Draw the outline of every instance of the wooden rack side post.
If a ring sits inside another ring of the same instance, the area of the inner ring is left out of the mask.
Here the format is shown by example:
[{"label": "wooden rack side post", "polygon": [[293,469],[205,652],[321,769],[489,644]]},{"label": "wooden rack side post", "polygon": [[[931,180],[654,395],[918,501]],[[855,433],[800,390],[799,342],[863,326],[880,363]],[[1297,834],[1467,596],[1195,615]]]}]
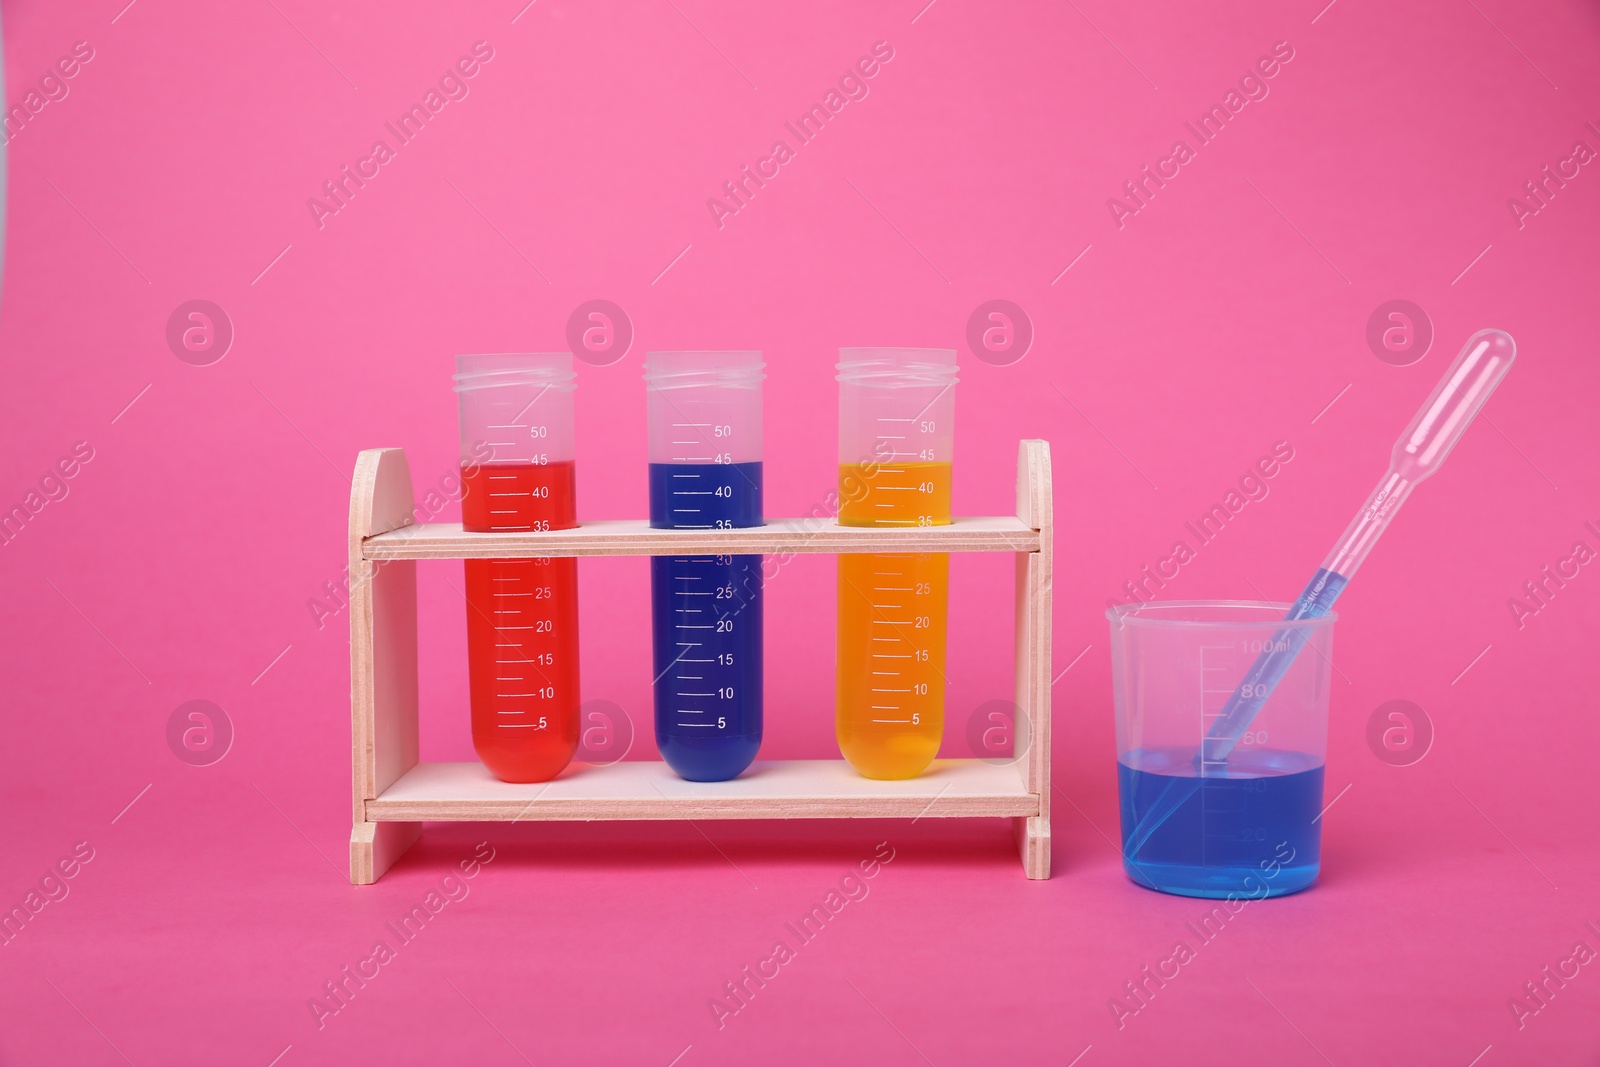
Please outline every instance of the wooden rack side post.
[{"label": "wooden rack side post", "polygon": [[363,558],[363,539],[412,524],[414,504],[411,476],[404,451],[394,448],[365,450],[359,454],[353,479],[350,510],[349,548],[353,805],[353,827],[350,845],[350,877],[352,884],[372,884],[418,839],[421,822],[371,822],[366,817],[366,805],[419,762],[418,719],[416,563],[409,560],[370,561]]},{"label": "wooden rack side post", "polygon": [[1039,815],[1014,819],[1015,834],[1027,878],[1044,880],[1050,877],[1051,734],[1050,729],[1053,513],[1050,454],[1047,441],[1023,439],[1019,446],[1017,497],[1019,519],[1041,533],[1038,552],[1016,553],[1015,702],[1019,711],[1014,743],[1024,749],[1018,764],[1025,788],[1038,795]]}]

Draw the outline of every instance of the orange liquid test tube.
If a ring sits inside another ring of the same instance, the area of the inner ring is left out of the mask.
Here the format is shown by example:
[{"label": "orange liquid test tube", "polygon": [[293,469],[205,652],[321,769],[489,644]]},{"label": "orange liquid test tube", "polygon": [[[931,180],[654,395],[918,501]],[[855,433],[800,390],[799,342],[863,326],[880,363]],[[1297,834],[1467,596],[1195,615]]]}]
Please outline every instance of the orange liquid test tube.
[{"label": "orange liquid test tube", "polygon": [[[939,553],[843,554],[838,559],[836,732],[842,756],[864,777],[902,780],[924,772],[942,744],[948,611],[948,554]],[[849,526],[928,526],[949,524],[951,513],[954,353],[946,350],[848,349],[841,351],[841,443],[839,524]]]}]

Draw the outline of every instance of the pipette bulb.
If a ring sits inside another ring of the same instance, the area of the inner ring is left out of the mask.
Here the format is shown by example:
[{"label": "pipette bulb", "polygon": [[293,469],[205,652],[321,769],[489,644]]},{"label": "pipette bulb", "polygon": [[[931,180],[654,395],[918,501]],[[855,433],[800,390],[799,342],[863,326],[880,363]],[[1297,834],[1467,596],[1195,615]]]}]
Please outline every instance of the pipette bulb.
[{"label": "pipette bulb", "polygon": [[1392,453],[1391,469],[1413,484],[1434,474],[1508,371],[1514,361],[1516,348],[1513,338],[1505,331],[1489,328],[1474,333],[1397,442]]}]

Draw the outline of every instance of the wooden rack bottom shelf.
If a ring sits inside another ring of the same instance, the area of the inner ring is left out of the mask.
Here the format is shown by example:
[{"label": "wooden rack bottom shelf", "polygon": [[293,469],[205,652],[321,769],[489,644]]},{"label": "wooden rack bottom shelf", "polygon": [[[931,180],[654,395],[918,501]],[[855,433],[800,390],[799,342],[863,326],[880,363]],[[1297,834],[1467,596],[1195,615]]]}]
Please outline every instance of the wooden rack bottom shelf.
[{"label": "wooden rack bottom shelf", "polygon": [[758,761],[736,780],[711,783],[685,782],[660,761],[627,761],[603,767],[580,766],[545,784],[515,784],[499,781],[478,763],[419,763],[365,807],[368,821],[458,821],[853,818],[1024,817],[1039,815],[1039,798],[1026,788],[1015,766],[972,759],[937,760],[921,777],[901,781],[876,781],[860,777],[842,760]]},{"label": "wooden rack bottom shelf", "polygon": [[[715,531],[650,530],[642,523],[593,523],[574,531],[464,534],[457,525],[415,525],[410,471],[402,449],[368,449],[359,455],[352,487],[349,533],[352,700],[353,827],[350,846],[351,882],[372,884],[417,840],[424,821],[546,821],[732,819],[990,817],[1012,819],[1026,877],[1043,880],[1050,874],[1050,634],[1053,538],[1049,449],[1044,441],[1020,442],[1016,516],[958,519],[949,526],[906,529],[846,528],[814,521],[774,519],[765,527]],[[626,761],[605,767],[577,765],[549,783],[522,785],[498,781],[478,763],[419,763],[418,724],[416,560],[538,556],[753,553],[1006,552],[1015,557],[1015,756],[1007,760],[939,759],[921,777],[881,782],[860,777],[842,760],[764,761],[730,782],[694,783],[681,780],[660,761]]]}]

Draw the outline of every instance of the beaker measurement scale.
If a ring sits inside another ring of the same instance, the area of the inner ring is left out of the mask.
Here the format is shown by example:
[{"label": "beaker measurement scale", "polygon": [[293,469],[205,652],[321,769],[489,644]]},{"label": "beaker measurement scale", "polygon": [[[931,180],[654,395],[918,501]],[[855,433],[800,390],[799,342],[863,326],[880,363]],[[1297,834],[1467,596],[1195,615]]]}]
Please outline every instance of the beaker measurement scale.
[{"label": "beaker measurement scale", "polygon": [[[1258,696],[1266,699],[1265,685],[1246,682],[1221,689],[1208,687],[1207,674],[1220,673],[1227,677],[1238,678],[1241,672],[1238,661],[1230,655],[1224,664],[1207,665],[1205,659],[1206,651],[1232,653],[1238,650],[1230,646],[1201,646],[1199,651],[1201,684],[1201,718],[1203,737],[1208,736],[1213,724],[1227,715],[1226,705],[1236,697],[1249,698]],[[1257,640],[1240,643],[1243,650],[1250,654],[1287,647],[1287,641]],[[1240,742],[1247,745],[1264,742],[1267,737],[1266,731],[1246,731]],[[1212,711],[1205,710],[1207,697],[1224,697],[1222,710]],[[1228,764],[1225,758],[1203,758],[1202,763],[1207,766],[1224,767]]]},{"label": "beaker measurement scale", "polygon": [[[1224,713],[1221,709],[1237,690],[1234,686],[1219,689],[1209,687],[1208,674],[1218,673],[1225,677],[1237,677],[1237,670],[1231,657],[1225,664],[1206,665],[1206,652],[1221,652],[1230,653],[1234,651],[1232,646],[1200,646],[1198,652],[1199,657],[1200,695],[1200,739],[1205,737],[1215,721],[1223,717]],[[1204,745],[1199,745],[1198,764],[1202,777],[1209,772],[1225,772],[1227,767],[1226,759],[1206,759],[1204,753]],[[1216,696],[1223,698],[1217,705],[1217,710],[1207,710],[1207,698]],[[1203,795],[1201,799],[1203,808],[1209,798]]]}]

